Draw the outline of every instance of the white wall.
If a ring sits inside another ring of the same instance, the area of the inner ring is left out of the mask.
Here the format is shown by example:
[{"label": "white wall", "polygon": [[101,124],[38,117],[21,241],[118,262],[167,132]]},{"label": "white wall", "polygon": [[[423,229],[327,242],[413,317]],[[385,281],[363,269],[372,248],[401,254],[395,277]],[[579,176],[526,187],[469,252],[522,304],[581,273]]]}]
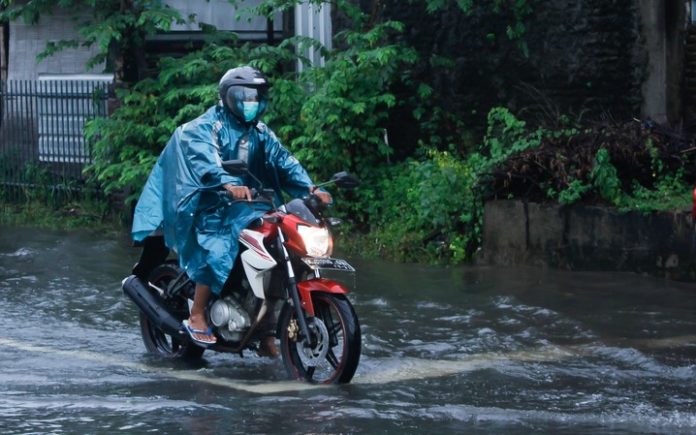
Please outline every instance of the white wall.
[{"label": "white wall", "polygon": [[[213,25],[219,30],[246,32],[261,32],[265,35],[267,24],[266,19],[262,17],[254,17],[244,13],[245,9],[258,6],[261,2],[260,0],[247,0],[240,3],[240,7],[236,8],[230,4],[228,0],[191,1],[187,0],[166,0],[165,4],[179,11],[184,19],[192,14],[196,15],[195,21]],[[171,31],[200,31],[198,24],[193,24],[173,24]],[[282,31],[282,14],[276,13],[273,23],[273,30]],[[241,15],[239,20],[236,15]]]},{"label": "white wall", "polygon": [[[56,9],[53,15],[43,15],[37,25],[27,25],[20,19],[10,24],[10,34],[8,70],[8,80],[35,80],[42,74],[101,73],[105,65],[100,65],[90,70],[86,70],[86,63],[97,51],[95,47],[89,48],[66,49],[40,62],[36,60],[37,55],[44,49],[47,42],[76,39],[77,35],[72,15]],[[191,14],[196,14],[198,20],[215,26],[221,30],[231,30],[245,32],[241,37],[265,38],[267,23],[265,18],[255,17],[251,19],[247,16],[239,20],[235,17],[246,8],[258,5],[260,0],[248,0],[237,10],[226,0],[195,1],[183,0],[167,0],[166,3],[179,10],[183,17],[187,17]],[[188,24],[182,25],[174,24],[172,31],[199,31],[199,26]],[[275,31],[282,31],[282,16],[278,13],[273,25]]]},{"label": "white wall", "polygon": [[[77,35],[72,15],[56,9],[54,15],[43,15],[38,25],[26,25],[21,19],[10,24],[10,33],[8,71],[8,80],[34,80],[44,74],[61,74],[102,73],[104,65],[96,66],[90,70],[86,70],[86,63],[97,51],[96,47],[88,48],[66,49],[38,63],[37,56],[45,47],[47,41],[54,41],[76,39]],[[247,16],[237,21],[237,14],[242,12],[246,8],[258,5],[261,0],[246,0],[238,11],[226,0],[195,1],[185,0],[166,0],[167,4],[179,10],[184,18],[193,13],[197,15],[197,20],[214,25],[219,29],[247,32],[246,37],[264,38],[266,33],[267,23],[265,18]],[[327,3],[321,7],[305,4],[298,7],[295,12],[296,33],[316,39],[331,49],[331,26],[330,7]],[[197,24],[173,25],[172,31],[199,31]],[[281,32],[283,23],[282,17],[279,12],[273,22],[274,31]],[[313,62],[321,64],[323,61],[317,52],[307,52],[306,54]]]},{"label": "white wall", "polygon": [[10,23],[8,74],[8,80],[35,80],[42,74],[69,74],[89,72],[98,73],[103,72],[104,66],[100,65],[88,71],[85,66],[88,60],[97,52],[96,48],[89,49],[82,47],[75,49],[67,49],[38,63],[37,55],[44,50],[47,42],[52,41],[75,39],[77,35],[72,15],[56,10],[55,15],[43,15],[37,25],[27,25],[21,19]]}]

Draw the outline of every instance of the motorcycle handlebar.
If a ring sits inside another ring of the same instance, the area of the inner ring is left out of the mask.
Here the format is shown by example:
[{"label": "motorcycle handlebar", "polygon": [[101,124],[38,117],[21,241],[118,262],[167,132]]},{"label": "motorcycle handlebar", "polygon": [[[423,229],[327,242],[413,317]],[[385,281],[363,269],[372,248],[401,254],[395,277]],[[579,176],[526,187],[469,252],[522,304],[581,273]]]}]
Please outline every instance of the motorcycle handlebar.
[{"label": "motorcycle handlebar", "polygon": [[306,206],[312,210],[317,212],[321,212],[327,208],[327,204],[320,199],[318,195],[312,193],[304,198],[303,199]]},{"label": "motorcycle handlebar", "polygon": [[[270,189],[264,189],[264,192],[260,192],[253,188],[251,188],[250,191],[252,199],[251,200],[243,199],[236,199],[231,196],[230,193],[225,190],[219,191],[218,194],[221,200],[229,203],[229,204],[242,202],[245,203],[260,203],[269,204],[273,206],[273,197],[274,191]],[[270,190],[270,194],[266,191]]]}]

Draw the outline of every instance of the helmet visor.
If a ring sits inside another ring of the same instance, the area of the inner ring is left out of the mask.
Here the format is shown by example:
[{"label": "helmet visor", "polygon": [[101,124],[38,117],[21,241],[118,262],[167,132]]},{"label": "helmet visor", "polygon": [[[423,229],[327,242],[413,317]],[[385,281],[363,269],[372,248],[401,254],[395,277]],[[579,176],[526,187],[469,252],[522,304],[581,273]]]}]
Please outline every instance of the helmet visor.
[{"label": "helmet visor", "polygon": [[[262,115],[266,108],[267,104],[267,96],[268,90],[263,87],[232,86],[227,90],[225,103],[230,110],[239,118],[247,122],[255,121]],[[250,105],[244,103],[254,103],[258,103],[258,109],[253,117],[249,113],[244,107]]]},{"label": "helmet visor", "polygon": [[228,90],[228,96],[232,97],[236,102],[260,102],[266,99],[266,91],[262,89],[249,87],[239,86],[231,86]]}]

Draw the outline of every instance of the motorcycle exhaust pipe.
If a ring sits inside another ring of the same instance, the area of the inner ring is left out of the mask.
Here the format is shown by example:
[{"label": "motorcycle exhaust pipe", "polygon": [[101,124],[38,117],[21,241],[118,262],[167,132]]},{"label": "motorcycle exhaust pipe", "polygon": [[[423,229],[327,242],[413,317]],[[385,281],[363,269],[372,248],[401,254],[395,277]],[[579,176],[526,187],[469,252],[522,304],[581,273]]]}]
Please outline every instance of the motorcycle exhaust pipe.
[{"label": "motorcycle exhaust pipe", "polygon": [[159,297],[150,292],[141,279],[134,275],[131,275],[122,281],[123,292],[130,298],[147,317],[156,326],[164,332],[172,336],[185,335],[182,324],[166,308]]}]

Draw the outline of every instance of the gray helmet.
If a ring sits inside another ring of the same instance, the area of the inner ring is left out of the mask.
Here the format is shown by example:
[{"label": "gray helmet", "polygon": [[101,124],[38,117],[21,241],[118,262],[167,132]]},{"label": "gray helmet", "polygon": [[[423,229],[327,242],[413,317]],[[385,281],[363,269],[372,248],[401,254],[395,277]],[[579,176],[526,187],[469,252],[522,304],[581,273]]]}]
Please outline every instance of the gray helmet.
[{"label": "gray helmet", "polygon": [[268,90],[270,86],[265,76],[257,69],[247,66],[243,66],[228,70],[223,76],[219,83],[219,95],[224,106],[235,116],[242,122],[251,123],[255,123],[260,117],[266,109],[268,101]]}]

